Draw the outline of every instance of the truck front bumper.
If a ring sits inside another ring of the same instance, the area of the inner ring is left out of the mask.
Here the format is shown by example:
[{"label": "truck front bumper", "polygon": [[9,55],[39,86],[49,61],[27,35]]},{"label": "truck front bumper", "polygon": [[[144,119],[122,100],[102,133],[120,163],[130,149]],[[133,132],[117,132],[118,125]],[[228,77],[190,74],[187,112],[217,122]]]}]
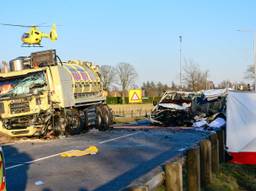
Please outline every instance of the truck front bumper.
[{"label": "truck front bumper", "polygon": [[33,126],[29,126],[25,128],[19,129],[6,129],[3,125],[1,121],[0,124],[0,132],[11,137],[17,137],[28,136],[32,136],[36,134],[38,132],[38,128],[36,128]]}]

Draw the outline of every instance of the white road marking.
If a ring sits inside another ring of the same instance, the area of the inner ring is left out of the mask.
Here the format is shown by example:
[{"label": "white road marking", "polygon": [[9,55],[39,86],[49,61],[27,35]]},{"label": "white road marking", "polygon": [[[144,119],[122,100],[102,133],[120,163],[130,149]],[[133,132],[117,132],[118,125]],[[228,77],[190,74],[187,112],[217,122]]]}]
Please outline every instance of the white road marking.
[{"label": "white road marking", "polygon": [[61,154],[62,153],[58,153],[56,154],[51,155],[44,157],[40,158],[30,161],[29,161],[15,165],[8,167],[6,167],[6,170],[12,169],[17,167],[24,166],[24,165],[33,163],[39,161],[55,157]]},{"label": "white road marking", "polygon": [[97,144],[102,144],[114,141],[119,139],[128,137],[139,133],[141,132],[137,132],[129,134],[114,138],[102,141]]},{"label": "white road marking", "polygon": [[[22,166],[29,164],[30,164],[40,161],[44,160],[58,156],[64,152],[61,152],[59,153],[47,156],[33,160],[18,164],[7,167],[4,169],[8,170]],[[132,133],[118,137],[110,139],[105,140],[100,142],[97,143],[99,144],[103,144],[107,143],[120,139],[132,136],[141,132],[134,132],[136,133]],[[63,151],[66,152],[68,151]]]},{"label": "white road marking", "polygon": [[25,165],[23,164],[16,164],[18,165],[9,166],[11,167],[6,167],[6,171],[7,170],[21,166]]}]

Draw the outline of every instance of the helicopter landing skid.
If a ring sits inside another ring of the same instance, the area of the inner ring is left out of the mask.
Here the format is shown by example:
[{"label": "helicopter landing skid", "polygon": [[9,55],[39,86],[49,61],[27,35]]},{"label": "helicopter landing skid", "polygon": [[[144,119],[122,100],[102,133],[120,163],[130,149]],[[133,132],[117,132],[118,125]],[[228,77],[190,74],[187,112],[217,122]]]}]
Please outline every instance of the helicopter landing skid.
[{"label": "helicopter landing skid", "polygon": [[29,48],[34,47],[44,47],[40,45],[21,45],[21,47],[25,47]]}]

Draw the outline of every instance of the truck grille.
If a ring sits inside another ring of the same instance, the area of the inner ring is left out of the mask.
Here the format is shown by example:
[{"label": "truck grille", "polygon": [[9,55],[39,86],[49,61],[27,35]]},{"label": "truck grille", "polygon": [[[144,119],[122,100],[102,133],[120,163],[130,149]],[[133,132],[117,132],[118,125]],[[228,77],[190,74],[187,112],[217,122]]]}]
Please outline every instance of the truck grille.
[{"label": "truck grille", "polygon": [[27,112],[30,110],[29,106],[29,102],[21,102],[19,103],[12,103],[10,104],[10,108],[11,114],[15,114],[20,113]]}]

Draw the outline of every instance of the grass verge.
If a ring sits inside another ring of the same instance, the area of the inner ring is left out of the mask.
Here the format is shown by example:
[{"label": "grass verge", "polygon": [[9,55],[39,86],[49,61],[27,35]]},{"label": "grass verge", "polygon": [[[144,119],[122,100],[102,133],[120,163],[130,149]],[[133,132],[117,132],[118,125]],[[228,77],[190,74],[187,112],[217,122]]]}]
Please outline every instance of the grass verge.
[{"label": "grass verge", "polygon": [[124,124],[132,122],[135,122],[146,118],[144,117],[115,117],[114,119],[114,123],[117,124]]},{"label": "grass verge", "polygon": [[[204,191],[256,191],[256,165],[239,165],[228,163],[226,163],[221,165],[220,171],[217,175],[213,175],[213,182],[205,188],[201,190]],[[156,189],[156,191],[166,191],[164,184]],[[187,190],[187,187],[186,189],[183,190]]]},{"label": "grass verge", "polygon": [[220,173],[216,175],[214,175],[213,179],[213,183],[203,190],[212,191],[256,191],[256,165],[239,165],[228,163],[226,163],[221,165]]}]

